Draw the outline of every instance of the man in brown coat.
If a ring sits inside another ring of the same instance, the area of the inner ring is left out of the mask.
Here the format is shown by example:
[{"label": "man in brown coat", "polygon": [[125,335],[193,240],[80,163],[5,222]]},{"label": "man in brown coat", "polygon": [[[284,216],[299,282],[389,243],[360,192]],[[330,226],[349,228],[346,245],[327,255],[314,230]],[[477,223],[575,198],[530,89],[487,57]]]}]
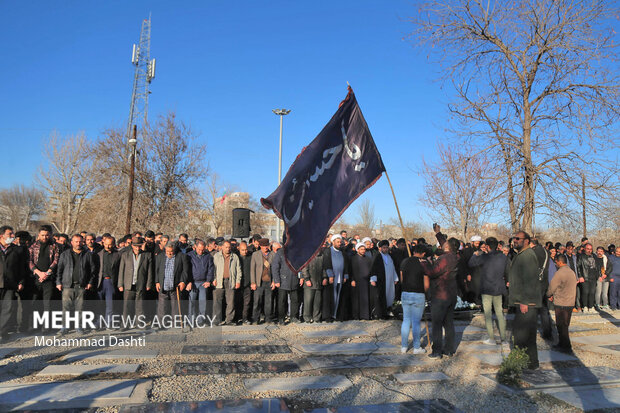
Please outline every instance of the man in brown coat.
[{"label": "man in brown coat", "polygon": [[557,254],[555,258],[555,264],[558,269],[550,283],[546,294],[554,304],[556,317],[556,326],[558,331],[559,343],[553,348],[563,352],[572,352],[569,336],[569,327],[573,308],[575,303],[577,282],[575,273],[570,268],[567,264],[566,256],[562,254]]},{"label": "man in brown coat", "polygon": [[131,247],[121,254],[118,277],[118,285],[119,291],[123,293],[123,318],[131,315],[144,316],[144,309],[143,302],[146,292],[152,289],[155,267],[152,261],[152,257],[150,253],[143,251],[142,246],[144,242],[142,238],[138,236],[134,236],[131,241]]}]

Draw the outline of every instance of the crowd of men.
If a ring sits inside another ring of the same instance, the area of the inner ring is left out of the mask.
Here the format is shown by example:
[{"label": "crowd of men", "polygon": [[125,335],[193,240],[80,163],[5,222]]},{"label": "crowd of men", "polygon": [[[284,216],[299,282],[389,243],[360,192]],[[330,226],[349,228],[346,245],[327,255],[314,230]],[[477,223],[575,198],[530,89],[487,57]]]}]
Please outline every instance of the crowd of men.
[{"label": "crowd of men", "polygon": [[[184,315],[190,318],[209,315],[217,325],[265,323],[309,323],[351,320],[385,319],[399,315],[401,294],[414,287],[430,304],[433,335],[432,357],[452,356],[455,350],[453,319],[457,298],[483,307],[489,335],[487,343],[494,344],[492,310],[498,315],[500,340],[506,340],[505,311],[514,311],[513,337],[515,344],[527,348],[532,369],[538,365],[535,347],[537,318],[541,317],[543,338],[552,338],[552,324],[549,310],[555,306],[560,350],[569,351],[568,326],[572,311],[593,312],[620,308],[620,247],[594,248],[585,237],[577,247],[572,242],[541,245],[522,230],[505,243],[494,238],[473,237],[467,242],[447,237],[434,225],[437,243],[429,244],[422,238],[407,243],[404,239],[379,240],[357,235],[349,237],[346,231],[327,236],[323,247],[301,272],[295,274],[287,264],[281,244],[258,235],[246,241],[219,238],[191,239],[185,233],[175,238],[151,231],[132,233],[117,240],[110,234],[97,235],[86,232],[72,235],[54,234],[49,226],[42,226],[34,238],[27,232],[4,226],[0,229],[0,332],[3,341],[14,330],[33,333],[31,307],[50,312],[55,297],[61,300],[63,312],[82,311],[86,302],[96,300],[105,303],[105,319],[115,314],[114,300],[122,299],[122,316]],[[421,283],[409,283],[410,277],[418,277]],[[23,313],[17,317],[17,298]],[[151,311],[147,303],[156,303],[156,310]],[[63,327],[57,334],[64,334],[68,331]]]}]

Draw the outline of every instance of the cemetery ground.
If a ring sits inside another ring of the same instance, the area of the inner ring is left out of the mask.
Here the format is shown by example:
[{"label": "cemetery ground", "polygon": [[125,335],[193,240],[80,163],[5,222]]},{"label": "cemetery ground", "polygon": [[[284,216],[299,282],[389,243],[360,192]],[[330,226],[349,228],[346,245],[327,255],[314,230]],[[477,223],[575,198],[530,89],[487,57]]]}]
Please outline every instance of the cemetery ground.
[{"label": "cemetery ground", "polygon": [[232,326],[186,331],[175,329],[159,332],[131,330],[126,332],[92,332],[83,337],[71,333],[68,338],[101,338],[110,334],[122,338],[144,336],[145,347],[35,347],[34,336],[21,336],[0,347],[0,411],[27,410],[129,412],[164,411],[225,411],[246,412],[279,411],[311,411],[328,408],[332,411],[345,412],[363,411],[370,412],[413,411],[444,412],[535,412],[620,411],[620,311],[574,315],[570,326],[574,355],[552,351],[549,343],[537,337],[541,369],[523,375],[522,388],[513,388],[497,383],[498,366],[511,349],[507,346],[481,344],[486,337],[483,314],[478,314],[470,319],[456,321],[458,348],[455,356],[432,361],[426,354],[413,355],[411,347],[405,355],[400,352],[400,321],[352,321],[340,323]]}]

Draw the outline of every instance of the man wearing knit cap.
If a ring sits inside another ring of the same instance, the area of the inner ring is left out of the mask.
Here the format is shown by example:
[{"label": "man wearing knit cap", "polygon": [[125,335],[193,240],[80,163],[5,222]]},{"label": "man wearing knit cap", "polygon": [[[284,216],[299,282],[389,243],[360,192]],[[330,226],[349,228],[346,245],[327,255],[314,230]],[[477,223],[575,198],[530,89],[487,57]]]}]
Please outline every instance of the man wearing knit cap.
[{"label": "man wearing knit cap", "polygon": [[259,249],[252,254],[250,271],[251,283],[251,288],[254,292],[254,301],[252,314],[254,322],[259,324],[261,312],[264,312],[264,321],[270,323],[274,322],[274,317],[272,303],[272,293],[275,286],[272,280],[271,267],[275,254],[270,249],[270,243],[268,238],[262,238],[258,241]]},{"label": "man wearing knit cap", "polygon": [[347,312],[349,296],[347,281],[349,277],[349,273],[350,261],[348,256],[342,252],[343,242],[340,234],[336,234],[331,237],[332,246],[325,251],[323,257],[323,267],[328,277],[328,283],[323,289],[323,319],[330,322],[336,319],[339,321],[345,320],[348,316]]}]

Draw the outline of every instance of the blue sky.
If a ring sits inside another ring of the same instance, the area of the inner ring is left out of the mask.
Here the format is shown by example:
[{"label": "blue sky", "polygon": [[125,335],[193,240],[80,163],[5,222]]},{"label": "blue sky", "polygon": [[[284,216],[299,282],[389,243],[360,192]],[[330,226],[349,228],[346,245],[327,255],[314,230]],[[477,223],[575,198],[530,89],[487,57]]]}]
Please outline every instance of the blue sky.
[{"label": "blue sky", "polygon": [[[435,79],[439,76],[425,55],[403,38],[413,29],[406,19],[416,11],[412,1],[272,1],[268,2],[162,1],[62,1],[0,1],[0,142],[7,157],[1,187],[18,183],[31,184],[41,160],[40,146],[54,129],[65,135],[82,131],[95,140],[107,126],[124,126],[128,116],[134,70],[130,62],[132,44],[138,42],[141,22],[152,13],[151,57],[157,58],[157,75],[151,86],[149,117],[172,110],[196,132],[207,146],[209,166],[228,183],[261,198],[270,194],[277,186],[277,160],[279,120],[270,110],[283,107],[293,110],[284,120],[283,175],[301,149],[317,135],[346,94],[346,81],[352,85],[396,191],[403,219],[430,222],[418,199],[423,183],[415,172],[423,156],[433,158],[435,141],[443,135],[448,116],[445,104],[448,99]],[[369,198],[375,205],[377,216],[385,221],[397,216],[386,179],[382,178],[344,215],[354,222],[359,201]]]}]

